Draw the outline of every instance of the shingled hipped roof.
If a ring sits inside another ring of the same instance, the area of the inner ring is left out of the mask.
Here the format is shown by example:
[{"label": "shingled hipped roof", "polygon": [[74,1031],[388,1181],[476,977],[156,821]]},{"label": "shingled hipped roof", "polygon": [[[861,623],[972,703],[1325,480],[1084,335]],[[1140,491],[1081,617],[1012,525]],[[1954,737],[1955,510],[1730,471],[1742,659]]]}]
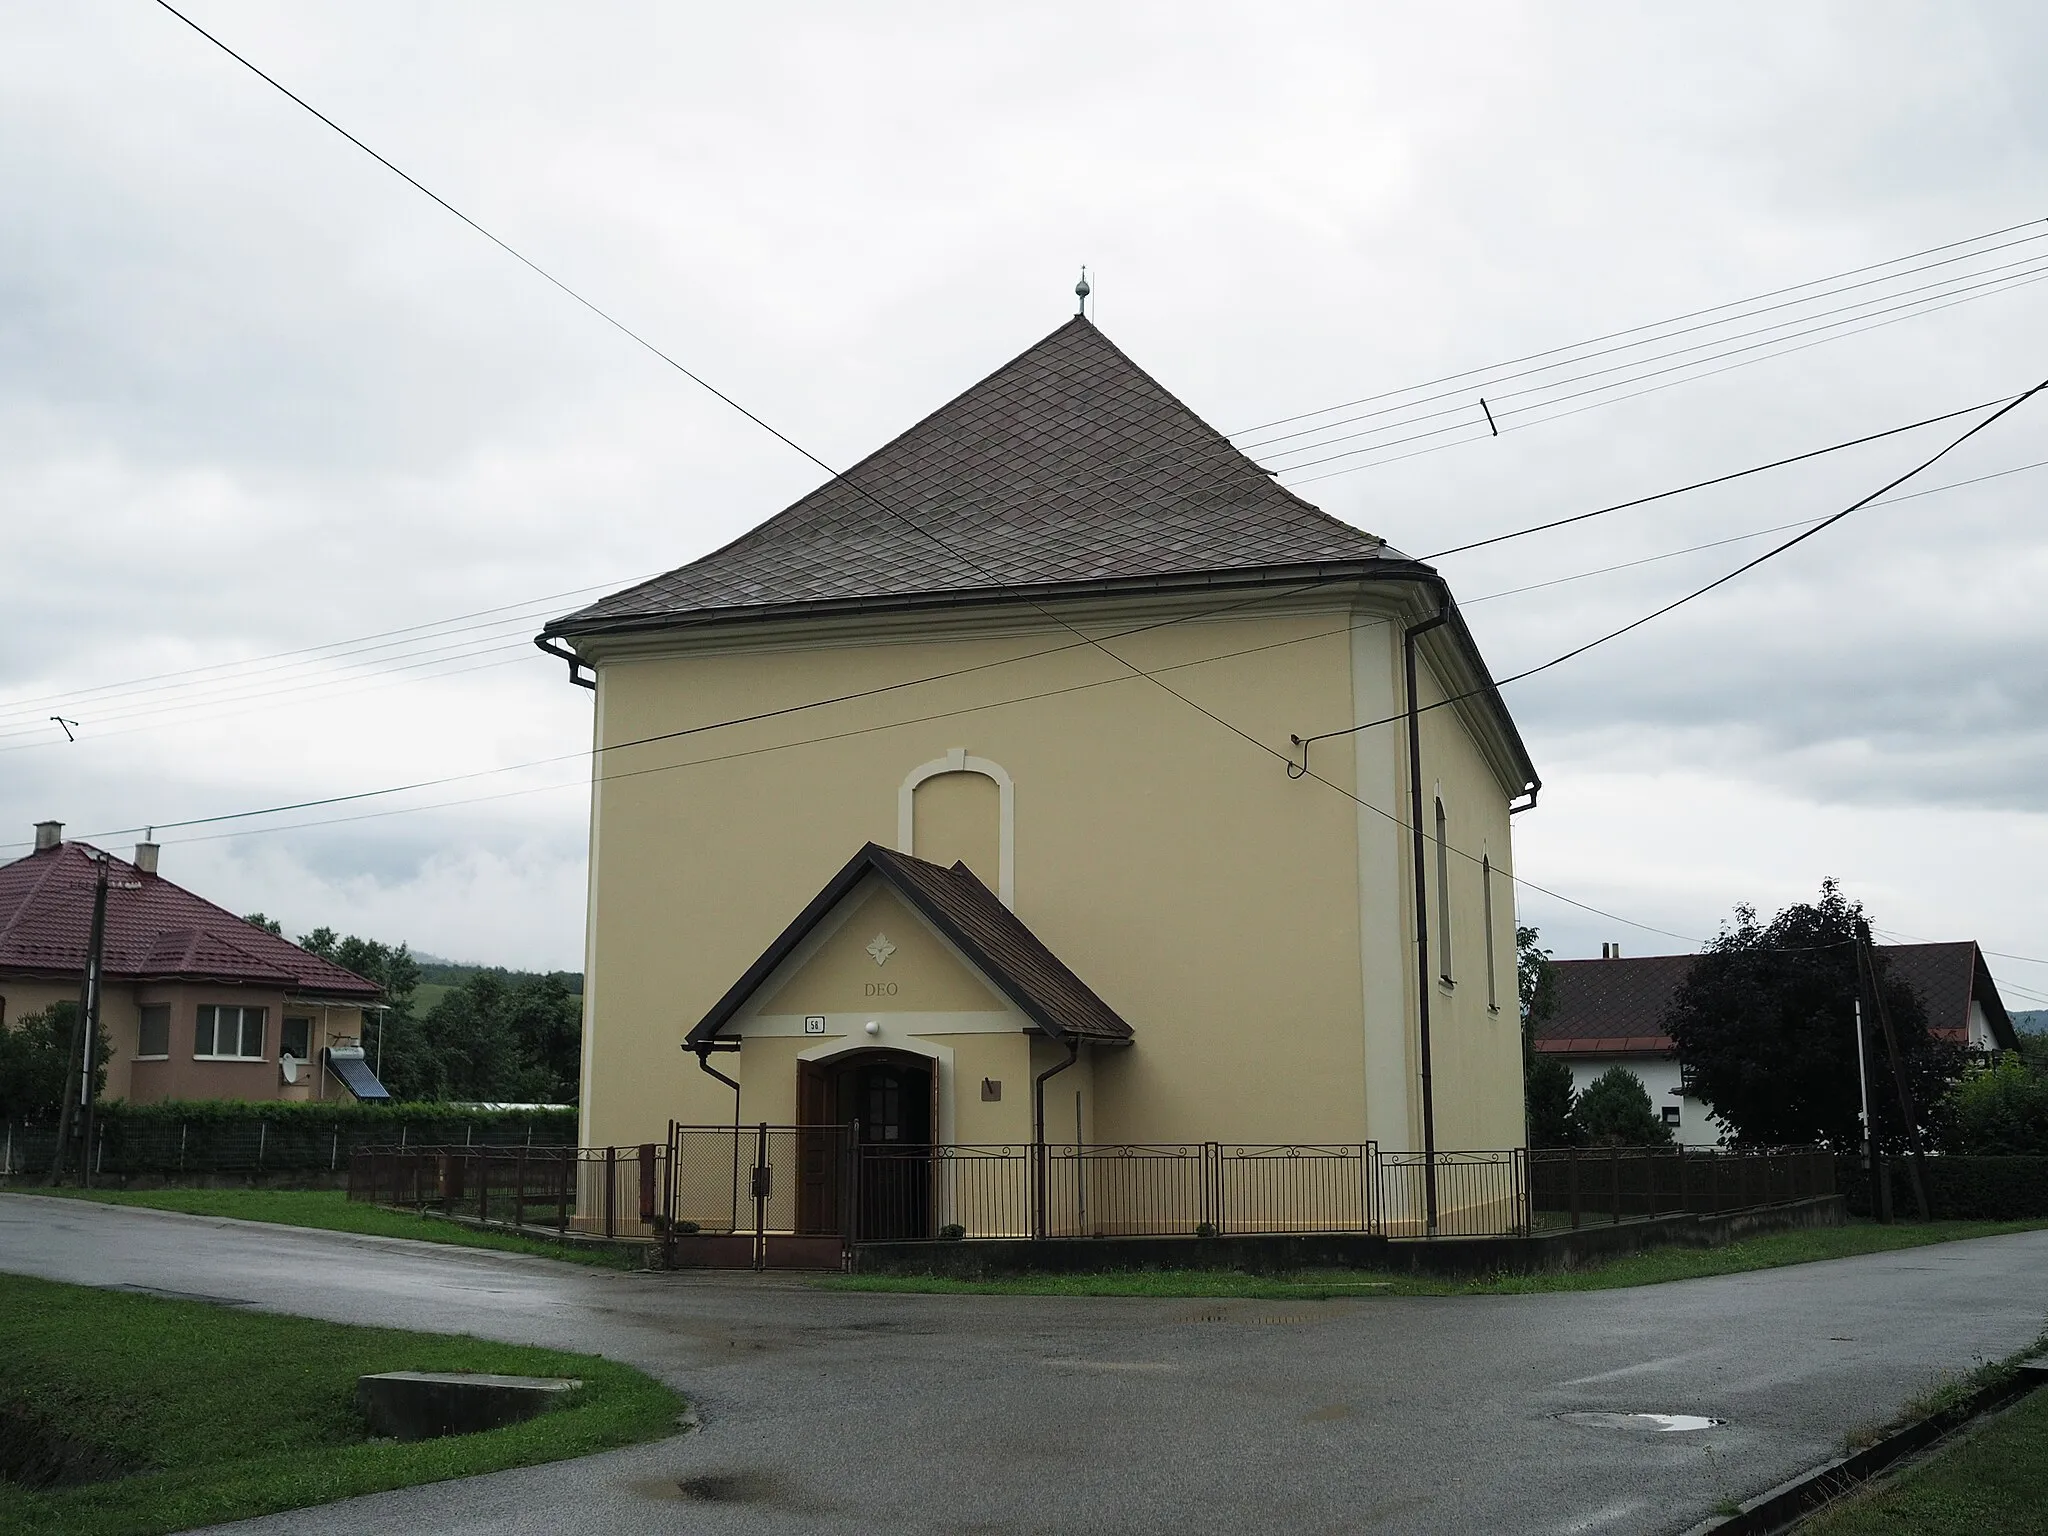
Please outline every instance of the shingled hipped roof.
[{"label": "shingled hipped roof", "polygon": [[[109,884],[103,950],[105,974],[125,979],[204,980],[255,985],[371,1003],[381,994],[376,984],[247,922],[175,884],[109,855]],[[0,866],[0,973],[69,979],[83,974],[90,932],[97,869],[85,843],[67,842]]]},{"label": "shingled hipped roof", "polygon": [[1132,1027],[1075,975],[961,862],[948,868],[866,843],[686,1037],[687,1046],[713,1041],[806,936],[870,874],[881,879],[960,951],[996,989],[1054,1040],[1123,1044],[1132,1039]]},{"label": "shingled hipped roof", "polygon": [[1339,521],[1286,490],[1118,349],[1089,321],[1078,316],[855,466],[717,552],[550,623],[547,635],[573,635],[812,610],[1052,593],[1167,580],[1243,579],[1255,572],[1330,573],[1331,567],[1427,574],[1373,536]]},{"label": "shingled hipped roof", "polygon": [[[1551,1016],[1536,1027],[1534,1044],[1537,1051],[1567,1055],[1669,1055],[1676,1049],[1664,1026],[1664,1018],[1695,956],[1552,961],[1556,1001]],[[1960,1043],[1968,1041],[1972,1001],[1983,1005],[1993,1036],[2003,1048],[2014,1048],[2018,1039],[1976,942],[1957,942],[1874,946],[1886,959],[1889,978],[1906,982],[1917,993],[1934,1036]]]}]

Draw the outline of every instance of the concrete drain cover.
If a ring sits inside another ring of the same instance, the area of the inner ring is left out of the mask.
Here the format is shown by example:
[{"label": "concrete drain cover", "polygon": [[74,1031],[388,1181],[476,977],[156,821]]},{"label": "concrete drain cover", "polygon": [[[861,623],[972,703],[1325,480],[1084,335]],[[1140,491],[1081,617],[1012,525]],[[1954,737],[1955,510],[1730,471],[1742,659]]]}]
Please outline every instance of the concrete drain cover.
[{"label": "concrete drain cover", "polygon": [[1608,1429],[1634,1429],[1667,1433],[1693,1431],[1718,1427],[1726,1421],[1715,1418],[1697,1415],[1639,1412],[1569,1412],[1556,1415],[1560,1420],[1586,1427]]}]

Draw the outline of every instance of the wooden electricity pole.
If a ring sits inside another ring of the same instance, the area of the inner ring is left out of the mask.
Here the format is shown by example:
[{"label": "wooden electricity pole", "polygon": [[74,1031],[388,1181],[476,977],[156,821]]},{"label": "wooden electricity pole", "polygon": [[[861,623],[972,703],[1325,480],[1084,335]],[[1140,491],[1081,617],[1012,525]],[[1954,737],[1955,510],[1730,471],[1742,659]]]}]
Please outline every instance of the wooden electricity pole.
[{"label": "wooden electricity pole", "polygon": [[1867,924],[1859,919],[1856,930],[1859,970],[1865,983],[1880,1026],[1906,1131],[1910,1156],[1909,1169],[1917,1211],[1922,1222],[1931,1220],[1924,1179],[1924,1154],[1914,1105],[1890,1013],[1883,996]]},{"label": "wooden electricity pole", "polygon": [[101,977],[110,859],[98,853],[93,906],[73,1042],[67,1060],[65,1086],[48,1183],[52,1187],[61,1182],[74,1134],[84,1137],[79,1153],[80,1182],[90,1182],[90,1141],[93,1105],[94,1053],[100,1009]]}]

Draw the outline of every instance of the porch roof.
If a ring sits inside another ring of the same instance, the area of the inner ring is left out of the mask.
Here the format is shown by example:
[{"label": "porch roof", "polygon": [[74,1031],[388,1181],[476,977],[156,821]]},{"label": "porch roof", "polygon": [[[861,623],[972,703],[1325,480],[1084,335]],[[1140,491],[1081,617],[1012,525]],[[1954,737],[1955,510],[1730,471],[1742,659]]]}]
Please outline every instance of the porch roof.
[{"label": "porch roof", "polygon": [[1077,976],[961,862],[947,868],[869,842],[844,866],[684,1039],[690,1048],[717,1039],[723,1028],[823,919],[869,875],[879,878],[953,944],[988,981],[1053,1040],[1127,1044],[1133,1029]]}]

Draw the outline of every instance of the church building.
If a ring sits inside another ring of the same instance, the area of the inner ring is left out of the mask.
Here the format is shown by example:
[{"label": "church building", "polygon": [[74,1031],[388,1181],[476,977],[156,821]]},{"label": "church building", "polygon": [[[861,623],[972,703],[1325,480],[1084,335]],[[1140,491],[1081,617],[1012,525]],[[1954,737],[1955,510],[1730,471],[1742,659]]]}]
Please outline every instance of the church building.
[{"label": "church building", "polygon": [[1389,1150],[1512,1148],[1524,1142],[1510,814],[1535,803],[1537,773],[1443,580],[1434,570],[1294,496],[1078,315],[870,456],[720,550],[552,622],[538,639],[596,698],[581,1112],[586,1146],[660,1141],[670,1124],[859,1125],[861,1140],[906,1143],[1377,1143]]}]

